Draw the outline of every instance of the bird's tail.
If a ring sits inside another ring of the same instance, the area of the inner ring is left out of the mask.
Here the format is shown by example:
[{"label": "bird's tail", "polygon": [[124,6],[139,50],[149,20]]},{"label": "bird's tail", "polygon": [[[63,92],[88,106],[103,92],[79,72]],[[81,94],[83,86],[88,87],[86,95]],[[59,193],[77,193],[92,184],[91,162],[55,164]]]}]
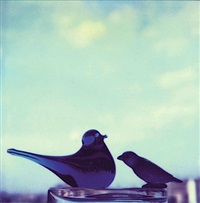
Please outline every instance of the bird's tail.
[{"label": "bird's tail", "polygon": [[173,182],[182,183],[183,181],[177,178],[173,177]]},{"label": "bird's tail", "polygon": [[69,167],[59,159],[55,156],[42,155],[29,152],[13,149],[9,149],[6,151],[10,154],[22,157],[35,162],[43,166],[53,172],[57,174],[57,173],[62,174],[67,170],[69,170]]},{"label": "bird's tail", "polygon": [[43,156],[41,155],[28,152],[14,149],[8,149],[7,151],[9,154],[18,156],[31,160],[40,164],[40,163],[43,158]]}]

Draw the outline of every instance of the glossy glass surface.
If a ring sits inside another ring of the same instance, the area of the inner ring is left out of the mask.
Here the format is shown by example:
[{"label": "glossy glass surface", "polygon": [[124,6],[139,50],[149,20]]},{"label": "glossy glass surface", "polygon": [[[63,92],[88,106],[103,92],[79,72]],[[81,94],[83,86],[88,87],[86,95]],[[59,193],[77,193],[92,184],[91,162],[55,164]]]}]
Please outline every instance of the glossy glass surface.
[{"label": "glossy glass surface", "polygon": [[98,131],[94,130],[89,130],[83,135],[82,140],[82,145],[80,149],[75,153],[71,155],[61,156],[56,156],[42,155],[24,151],[13,149],[9,149],[6,151],[10,154],[22,157],[28,159],[37,163],[43,166],[48,169],[55,174],[67,184],[73,187],[101,188],[107,187],[111,184],[114,179],[116,171],[115,164],[114,160],[104,141],[107,136],[105,135],[101,135]]},{"label": "glossy glass surface", "polygon": [[48,203],[55,203],[76,202],[136,202],[151,203],[149,202],[156,203],[167,203],[167,193],[165,189],[151,189],[135,188],[113,189],[97,189],[77,188],[50,188],[48,192]]}]

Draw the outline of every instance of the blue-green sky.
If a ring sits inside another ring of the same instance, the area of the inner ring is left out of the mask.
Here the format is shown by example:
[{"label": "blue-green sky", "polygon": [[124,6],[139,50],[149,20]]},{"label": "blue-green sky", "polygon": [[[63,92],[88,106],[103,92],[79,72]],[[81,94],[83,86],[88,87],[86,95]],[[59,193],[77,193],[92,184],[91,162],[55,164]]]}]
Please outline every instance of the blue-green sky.
[{"label": "blue-green sky", "polygon": [[195,178],[199,176],[199,105],[199,2],[191,1],[2,1],[1,5],[2,9],[2,36],[1,40],[2,48],[2,110],[2,189],[10,191],[45,191],[50,187],[62,182],[50,172],[38,165],[26,160],[11,156],[5,152],[9,148],[15,148],[38,153],[56,155],[71,154],[79,149],[82,135],[87,129],[95,128],[109,137],[105,141],[116,160],[117,170],[116,178],[110,187],[140,187],[143,183],[122,163],[115,158],[126,150],[131,150],[153,161],[174,175],[180,178]]}]

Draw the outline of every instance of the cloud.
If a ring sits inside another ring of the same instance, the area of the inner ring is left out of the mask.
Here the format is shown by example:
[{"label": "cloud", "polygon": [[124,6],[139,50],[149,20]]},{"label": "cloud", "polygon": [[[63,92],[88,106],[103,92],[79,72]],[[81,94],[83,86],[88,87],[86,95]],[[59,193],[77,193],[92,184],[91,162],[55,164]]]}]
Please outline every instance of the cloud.
[{"label": "cloud", "polygon": [[[156,16],[156,20],[152,20],[145,28],[142,34],[150,43],[152,39],[152,45],[151,43],[152,48],[155,52],[160,53],[167,54],[167,56],[176,56],[181,54],[191,49],[191,40],[196,38],[199,34],[198,25],[198,18],[199,14],[198,7],[195,3],[191,3],[187,4],[186,5],[177,11],[177,12],[170,15],[165,13],[159,13],[159,16]],[[183,21],[184,18],[184,23]]]},{"label": "cloud", "polygon": [[[121,121],[123,129],[131,129],[138,134],[138,137],[132,138],[138,140],[143,139],[148,135],[144,132],[157,130],[161,130],[174,125],[182,125],[183,128],[192,128],[195,124],[198,118],[198,113],[199,109],[198,104],[199,91],[198,82],[198,71],[195,66],[191,66],[191,67],[168,71],[156,76],[157,92],[161,91],[161,95],[164,95],[164,99],[149,101],[141,101],[141,103],[138,107],[134,106],[134,113],[128,112],[122,116]],[[133,109],[133,107],[129,104],[130,105],[128,109]],[[142,93],[146,93],[145,92],[144,86]]]},{"label": "cloud", "polygon": [[[81,15],[77,15],[77,10],[73,13],[67,13],[57,14],[53,17],[55,26],[59,35],[63,37],[67,42],[76,47],[81,48],[87,47],[92,44],[98,40],[103,39],[106,45],[111,43],[113,47],[117,43],[123,44],[120,41],[127,42],[128,40],[127,36],[133,36],[136,32],[138,25],[138,18],[139,16],[137,10],[129,6],[125,5],[121,5],[121,7],[110,10],[108,14],[102,16],[101,12],[95,7],[91,10],[87,10],[87,14],[81,10],[79,10],[80,14]],[[80,5],[84,8],[84,5]],[[94,15],[96,11],[97,15]]]},{"label": "cloud", "polygon": [[185,83],[191,82],[197,79],[198,72],[197,69],[190,67],[188,68],[186,68],[178,70],[174,70],[163,74],[159,77],[158,81],[162,88],[172,88],[181,85],[185,85]]},{"label": "cloud", "polygon": [[181,24],[181,26],[185,28],[185,30],[184,34],[191,38],[195,37],[199,38],[199,31],[200,33],[199,26],[199,19],[200,15],[199,10],[199,3],[194,1],[186,4],[188,5],[183,9],[181,11],[177,16],[181,22],[182,19],[184,19],[184,23]]},{"label": "cloud", "polygon": [[152,123],[155,128],[164,128],[168,125],[174,123],[179,124],[177,123],[182,123],[184,127],[189,127],[195,123],[192,122],[188,122],[189,117],[191,119],[195,118],[194,117],[194,115],[197,111],[195,110],[197,110],[195,106],[183,104],[176,104],[170,103],[168,104],[166,103],[155,108],[155,111],[152,112]]},{"label": "cloud", "polygon": [[108,17],[108,20],[113,24],[117,24],[115,25],[120,24],[120,25],[123,24],[129,24],[130,27],[130,24],[131,26],[130,21],[132,21],[134,25],[134,21],[138,20],[138,14],[137,10],[132,7],[128,6],[124,5],[126,6],[123,6],[119,9],[113,10]]},{"label": "cloud", "polygon": [[78,46],[86,46],[90,44],[94,41],[100,38],[105,35],[106,31],[106,28],[103,22],[97,21],[85,21],[78,26],[74,28],[70,34],[69,38]]},{"label": "cloud", "polygon": [[73,20],[72,18],[66,16],[64,17],[60,18],[58,23],[59,27],[60,33],[68,42],[69,43],[77,47],[81,48],[86,47],[91,44],[97,40],[103,38],[101,37],[105,36],[107,30],[105,25],[102,21],[86,20],[77,24]]},{"label": "cloud", "polygon": [[176,37],[174,38],[168,38],[162,41],[162,40],[157,42],[154,46],[154,48],[157,52],[161,52],[161,51],[165,53],[167,53],[172,56],[178,54],[176,53],[180,53],[183,49],[184,50],[188,43],[187,39],[183,37]]},{"label": "cloud", "polygon": [[161,88],[164,92],[168,93],[168,97],[166,100],[167,102],[162,103],[154,110],[153,117],[156,123],[157,123],[161,126],[165,126],[166,124],[174,122],[178,123],[181,122],[183,126],[188,127],[194,124],[197,118],[198,112],[199,111],[198,106],[199,87],[198,86],[198,69],[195,67],[190,67],[167,72],[162,74],[158,78],[158,82]]}]

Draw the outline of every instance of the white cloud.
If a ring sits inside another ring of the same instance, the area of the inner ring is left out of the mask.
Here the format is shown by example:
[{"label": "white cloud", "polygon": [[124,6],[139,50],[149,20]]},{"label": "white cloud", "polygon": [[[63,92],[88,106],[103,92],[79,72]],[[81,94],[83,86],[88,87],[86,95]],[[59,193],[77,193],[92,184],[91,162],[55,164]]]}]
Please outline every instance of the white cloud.
[{"label": "white cloud", "polygon": [[153,21],[144,29],[143,34],[146,39],[150,42],[152,39],[152,47],[157,53],[161,53],[166,54],[169,56],[176,56],[181,54],[191,49],[191,40],[194,40],[199,34],[199,28],[198,24],[199,14],[198,5],[195,3],[189,3],[177,12],[172,15],[165,15],[165,13],[161,14],[157,19]]},{"label": "white cloud", "polygon": [[166,88],[172,88],[181,85],[185,85],[185,83],[192,82],[197,79],[198,75],[198,70],[194,68],[190,67],[189,68],[179,69],[181,70],[176,70],[162,74],[159,78],[158,81],[161,86],[161,87]]},{"label": "white cloud", "polygon": [[180,20],[184,19],[184,23],[182,23],[182,27],[183,26],[186,28],[188,28],[185,33],[186,35],[187,33],[188,37],[199,37],[200,30],[199,29],[199,19],[200,15],[199,8],[199,3],[194,1],[189,3],[188,3],[186,7],[183,9],[181,11],[178,16]]},{"label": "white cloud", "polygon": [[172,37],[174,38],[169,38],[162,40],[159,41],[154,45],[154,49],[158,52],[163,52],[168,54],[172,56],[175,55],[185,49],[188,43],[188,42],[187,38],[181,37]]},{"label": "white cloud", "polygon": [[102,21],[86,20],[77,23],[72,17],[65,16],[61,16],[61,17],[57,19],[57,23],[58,29],[60,33],[68,42],[69,43],[77,47],[83,48],[81,47],[86,47],[91,44],[95,41],[103,37],[106,33],[106,27],[104,23]]},{"label": "white cloud", "polygon": [[[122,116],[120,120],[120,129],[126,129],[126,135],[130,133],[130,138],[127,138],[127,140],[138,141],[145,140],[149,138],[155,139],[156,136],[162,135],[161,131],[171,126],[176,125],[178,129],[181,125],[183,129],[187,129],[192,127],[195,123],[198,116],[198,106],[190,103],[189,104],[183,103],[182,105],[179,101],[174,101],[169,97],[168,101],[162,104],[157,104],[147,105],[143,107],[143,109],[138,110],[133,113],[129,112]],[[131,137],[132,136],[131,131],[133,132],[135,136]],[[156,129],[157,133],[155,135],[154,133]],[[125,143],[128,145],[128,142]]]},{"label": "white cloud", "polygon": [[[187,122],[186,120],[194,118],[194,115],[196,111],[196,107],[191,105],[182,105],[170,103],[168,105],[166,102],[166,104],[158,106],[159,107],[155,108],[155,111],[152,111],[152,123],[155,128],[165,128],[167,124],[168,125],[174,122],[175,123],[179,123],[181,122],[186,127],[188,127]],[[190,124],[188,123],[189,125],[194,124],[190,122]]]},{"label": "white cloud", "polygon": [[129,6],[124,6],[123,8],[117,9],[112,12],[111,13],[108,18],[111,23],[114,24],[123,24],[128,23],[130,26],[130,21],[132,21],[134,25],[134,23],[137,19],[138,21],[138,12],[133,8]]},{"label": "white cloud", "polygon": [[199,94],[198,79],[198,72],[197,68],[189,67],[190,68],[185,68],[164,73],[160,76],[158,76],[158,81],[162,91],[166,91],[169,95],[165,103],[161,104],[153,110],[153,118],[156,123],[161,126],[164,126],[169,123],[176,122],[181,122],[186,128],[194,124],[198,114],[199,109],[198,108],[198,98]]},{"label": "white cloud", "polygon": [[106,31],[106,28],[103,22],[97,21],[87,21],[83,22],[78,26],[73,29],[69,35],[69,39],[71,39],[74,44],[80,47],[83,47],[88,45],[105,35]]},{"label": "white cloud", "polygon": [[[120,41],[121,40],[128,40],[126,36],[135,34],[136,29],[138,26],[138,18],[139,16],[137,10],[129,6],[124,6],[110,12],[108,15],[103,18],[100,16],[94,20],[93,17],[95,10],[91,10],[85,15],[82,11],[79,16],[76,12],[68,14],[58,14],[53,17],[56,28],[59,34],[69,43],[76,47],[82,48],[87,47],[101,38],[106,37],[110,39],[110,41],[116,40]],[[132,21],[132,23],[129,22]]]},{"label": "white cloud", "polygon": [[158,88],[160,88],[162,92],[165,96],[165,100],[161,100],[159,103],[155,101],[146,103],[144,100],[139,109],[135,108],[135,113],[128,112],[122,117],[121,121],[123,129],[132,129],[133,131],[137,131],[138,136],[133,139],[143,139],[147,136],[146,132],[150,130],[161,130],[166,128],[172,125],[181,125],[185,128],[191,128],[195,123],[198,116],[199,107],[198,104],[199,93],[198,80],[198,70],[194,67],[190,67],[177,70],[169,71],[158,76],[157,75],[156,81],[159,85]]}]

